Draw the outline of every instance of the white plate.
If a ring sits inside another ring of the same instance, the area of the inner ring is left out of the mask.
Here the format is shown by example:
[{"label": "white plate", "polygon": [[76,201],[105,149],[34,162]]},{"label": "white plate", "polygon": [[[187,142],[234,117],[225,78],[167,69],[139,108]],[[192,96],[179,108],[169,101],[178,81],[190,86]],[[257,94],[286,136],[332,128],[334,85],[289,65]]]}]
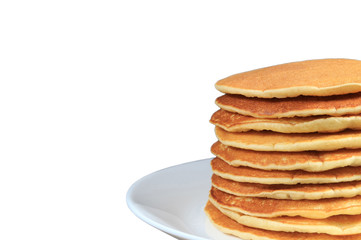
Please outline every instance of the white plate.
[{"label": "white plate", "polygon": [[210,165],[210,159],[205,159],[170,167],[150,174],[142,178],[133,184],[128,191],[127,196],[127,205],[134,214],[145,222],[160,230],[165,232],[179,239],[205,240],[206,239],[239,240],[239,238],[232,237],[224,234],[215,229],[207,219],[203,210],[208,198],[208,194],[211,186],[210,180],[212,173]]}]

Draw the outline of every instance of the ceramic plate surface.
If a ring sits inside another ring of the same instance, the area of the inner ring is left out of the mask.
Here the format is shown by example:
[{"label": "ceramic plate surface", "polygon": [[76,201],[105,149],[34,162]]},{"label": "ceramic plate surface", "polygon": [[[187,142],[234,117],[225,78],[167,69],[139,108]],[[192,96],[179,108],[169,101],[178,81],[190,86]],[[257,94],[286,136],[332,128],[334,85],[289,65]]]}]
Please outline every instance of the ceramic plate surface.
[{"label": "ceramic plate surface", "polygon": [[203,209],[207,201],[209,192],[211,185],[211,177],[212,173],[210,165],[210,159],[206,159],[187,163],[171,167],[155,172],[144,177],[133,184],[128,191],[127,196],[127,204],[131,211],[138,217],[154,227],[179,239],[203,240],[208,239],[231,240],[240,239],[223,234],[213,227],[206,217]]}]

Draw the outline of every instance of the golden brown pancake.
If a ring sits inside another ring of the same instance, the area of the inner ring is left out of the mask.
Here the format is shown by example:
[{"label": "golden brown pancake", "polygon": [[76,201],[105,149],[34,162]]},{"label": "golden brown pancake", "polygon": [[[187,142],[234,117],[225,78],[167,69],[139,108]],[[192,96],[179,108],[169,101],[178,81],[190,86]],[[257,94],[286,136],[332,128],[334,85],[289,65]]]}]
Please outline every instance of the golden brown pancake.
[{"label": "golden brown pancake", "polygon": [[275,98],[295,97],[300,95],[319,96],[326,96],[353,93],[361,91],[361,61],[348,59],[321,59],[317,60],[312,60],[288,63],[259,69],[233,75],[219,81],[215,85],[216,89],[224,93],[239,94],[249,97],[270,98],[277,97]]},{"label": "golden brown pancake", "polygon": [[356,93],[352,94],[322,97],[302,96],[293,98],[275,99],[269,99],[251,98],[240,95],[234,95],[228,94],[221,96],[216,99],[216,103],[220,108],[231,112],[235,112],[244,115],[259,118],[274,118],[293,117],[297,116],[302,117],[322,115],[339,116],[350,114],[357,114],[361,113],[361,93]]},{"label": "golden brown pancake", "polygon": [[347,198],[361,195],[361,181],[356,181],[339,183],[325,184],[298,184],[294,185],[276,184],[272,185],[268,184],[251,183],[243,182],[239,182],[223,178],[213,173],[212,180],[212,186],[224,192],[238,196],[249,197],[258,197],[278,199],[285,199],[300,200],[305,199],[314,200],[328,198],[346,197]]},{"label": "golden brown pancake", "polygon": [[278,152],[256,151],[237,148],[225,145],[218,141],[212,145],[211,152],[231,165],[236,167],[241,166],[246,166],[259,169],[270,170],[295,170],[299,169],[311,172],[318,172],[348,166],[361,166],[361,149],[344,149],[333,151],[315,151],[293,152]]},{"label": "golden brown pancake", "polygon": [[244,225],[240,224],[234,220],[228,217],[221,212],[211,203],[207,202],[205,209],[205,213],[212,224],[219,230],[224,233],[233,235],[238,237],[242,239],[261,240],[289,240],[293,239],[302,240],[357,240],[361,239],[361,234],[350,235],[342,236],[338,236],[326,234],[310,233],[285,232],[264,230],[261,229],[248,227]]},{"label": "golden brown pancake", "polygon": [[338,215],[323,219],[312,219],[300,217],[289,217],[287,216],[271,218],[263,218],[251,216],[246,215],[239,213],[213,205],[220,211],[227,216],[241,224],[250,227],[257,228],[267,230],[277,231],[292,232],[315,233],[326,233],[332,235],[340,235],[361,234],[361,215]]},{"label": "golden brown pancake", "polygon": [[312,150],[319,151],[331,151],[345,148],[350,149],[354,149],[361,148],[361,131],[354,131],[350,130],[334,133],[295,133],[291,134],[279,133],[268,131],[256,132],[258,131],[238,132],[236,133],[228,132],[216,126],[215,131],[216,135],[220,142],[226,145],[240,148],[258,151],[278,151],[289,152],[308,151]]},{"label": "golden brown pancake", "polygon": [[266,184],[284,184],[288,185],[301,184],[312,184],[335,183],[357,181],[361,181],[361,167],[348,167],[338,168],[322,172],[308,172],[300,170],[287,171],[273,170],[264,170],[247,167],[233,167],[222,160],[218,158],[214,158],[211,162],[211,165],[213,173],[223,178],[239,182],[244,182]]},{"label": "golden brown pancake", "polygon": [[210,192],[209,199],[215,206],[217,206],[247,215],[259,217],[267,217],[292,216],[298,216],[315,219],[322,219],[337,215],[357,215],[361,214],[361,196],[357,196],[350,198],[335,198],[315,200],[299,200],[277,199],[266,198],[248,197],[242,197],[229,194],[212,187]]},{"label": "golden brown pancake", "polygon": [[347,129],[361,130],[361,115],[351,115],[335,117],[325,116],[302,117],[286,118],[255,118],[250,116],[246,116],[236,113],[230,112],[220,109],[213,114],[210,120],[211,123],[229,132],[243,132],[253,130],[260,131],[267,130],[284,133],[298,133],[321,132],[338,132]]}]

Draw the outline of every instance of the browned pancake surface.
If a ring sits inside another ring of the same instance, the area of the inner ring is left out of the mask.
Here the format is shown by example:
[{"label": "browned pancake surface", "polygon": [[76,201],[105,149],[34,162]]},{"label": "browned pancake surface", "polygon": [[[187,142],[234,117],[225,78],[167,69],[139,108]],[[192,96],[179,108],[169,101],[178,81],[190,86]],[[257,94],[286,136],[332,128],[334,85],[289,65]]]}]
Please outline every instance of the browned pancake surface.
[{"label": "browned pancake surface", "polygon": [[272,118],[287,117],[302,116],[302,117],[314,115],[328,115],[337,116],[349,114],[357,114],[361,112],[361,93],[352,94],[333,96],[323,97],[303,96],[292,98],[277,99],[275,98],[271,99],[251,98],[240,95],[235,95],[227,94],[217,98],[216,103],[219,107],[225,110],[238,113],[243,115],[252,116],[258,118]]},{"label": "browned pancake surface", "polygon": [[[305,95],[324,96],[338,94],[343,94],[356,92],[360,90],[359,83],[361,83],[361,62],[357,60],[347,59],[319,59],[317,60],[312,60],[288,63],[258,69],[233,75],[218,81],[215,86],[218,90],[226,93],[241,94],[250,97],[254,96],[267,98],[272,97],[294,97],[300,95]],[[353,85],[347,87],[348,83]]]}]

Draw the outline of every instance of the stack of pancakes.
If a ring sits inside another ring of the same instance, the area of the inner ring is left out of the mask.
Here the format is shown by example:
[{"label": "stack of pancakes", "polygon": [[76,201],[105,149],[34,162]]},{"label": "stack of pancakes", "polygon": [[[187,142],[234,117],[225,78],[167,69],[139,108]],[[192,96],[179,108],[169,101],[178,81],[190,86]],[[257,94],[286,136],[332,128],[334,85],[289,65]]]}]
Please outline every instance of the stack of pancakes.
[{"label": "stack of pancakes", "polygon": [[237,236],[243,239],[265,240],[296,239],[361,239],[361,61],[346,59],[321,59],[283,64],[234,75],[216,82],[216,88],[226,94],[216,99],[216,104],[221,108],[212,115],[211,123],[215,125],[215,132],[219,141],[212,146],[211,151],[216,156],[211,163],[213,174],[209,200],[205,208],[205,212],[212,223],[223,232]]}]

